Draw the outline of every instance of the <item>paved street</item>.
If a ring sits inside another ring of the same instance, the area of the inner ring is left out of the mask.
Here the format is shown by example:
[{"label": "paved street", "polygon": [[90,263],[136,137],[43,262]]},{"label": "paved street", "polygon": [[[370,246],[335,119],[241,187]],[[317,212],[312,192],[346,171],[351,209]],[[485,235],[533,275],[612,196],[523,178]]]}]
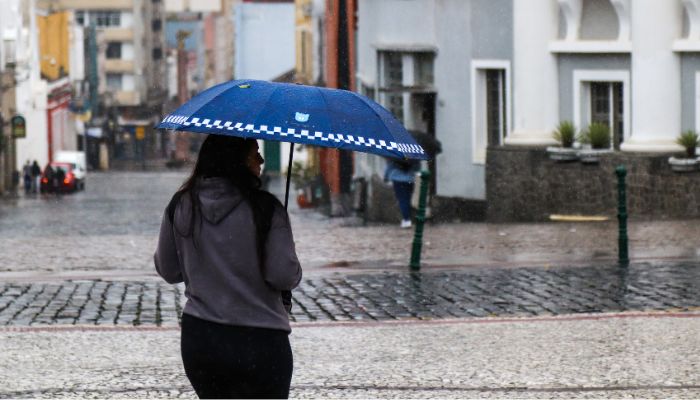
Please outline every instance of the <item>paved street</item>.
[{"label": "paved street", "polygon": [[[0,279],[93,278],[136,276],[154,276],[152,257],[163,210],[170,197],[186,177],[183,172],[112,173],[90,173],[86,191],[66,196],[38,196],[0,201]],[[425,234],[423,258],[426,268],[450,266],[566,266],[614,261],[617,256],[617,227],[615,222],[599,223],[502,224],[464,223],[428,225]],[[311,210],[298,210],[292,202],[291,215],[298,253],[307,274],[395,269],[404,270],[409,258],[413,232],[392,225],[358,226],[354,219],[328,219]],[[695,221],[668,221],[652,222],[639,220],[630,222],[630,255],[635,260],[681,259],[700,260],[700,225]],[[276,181],[273,192],[282,193],[281,181]]]},{"label": "paved street", "polygon": [[[503,224],[461,223],[430,225],[426,228],[422,271],[410,274],[406,267],[413,232],[390,225],[365,225],[353,218],[329,219],[313,211],[290,208],[298,253],[306,275],[294,298],[292,342],[295,350],[295,371],[292,396],[298,398],[611,398],[700,398],[700,338],[700,252],[697,242],[700,226],[696,221],[631,221],[630,228],[631,265],[625,270],[616,265],[616,223]],[[166,285],[154,272],[151,259],[164,206],[186,175],[181,172],[118,173],[91,173],[86,191],[66,196],[34,196],[0,200],[0,383],[0,397],[194,397],[179,362],[178,319],[184,299],[182,286]],[[281,194],[281,181],[275,180],[271,190]]]},{"label": "paved street", "polygon": [[[436,271],[412,274],[392,272],[338,276],[313,276],[304,280],[299,288],[294,291],[293,321],[371,321],[502,316],[529,316],[652,310],[700,310],[700,268],[696,263],[666,265],[634,264],[626,271],[614,266],[563,268],[504,268]],[[183,285],[173,286],[157,280],[139,281],[121,281],[82,280],[44,283],[0,283],[0,324],[17,326],[54,324],[151,326],[156,325],[176,325],[185,299]]]}]

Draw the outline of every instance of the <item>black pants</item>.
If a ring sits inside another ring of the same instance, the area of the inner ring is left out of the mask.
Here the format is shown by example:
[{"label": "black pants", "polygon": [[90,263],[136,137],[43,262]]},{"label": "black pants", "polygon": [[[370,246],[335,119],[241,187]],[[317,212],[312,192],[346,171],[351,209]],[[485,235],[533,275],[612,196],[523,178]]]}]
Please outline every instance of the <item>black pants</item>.
[{"label": "black pants", "polygon": [[182,313],[181,351],[185,372],[199,398],[288,398],[293,368],[293,360],[287,332],[279,330],[224,325],[204,320]]}]

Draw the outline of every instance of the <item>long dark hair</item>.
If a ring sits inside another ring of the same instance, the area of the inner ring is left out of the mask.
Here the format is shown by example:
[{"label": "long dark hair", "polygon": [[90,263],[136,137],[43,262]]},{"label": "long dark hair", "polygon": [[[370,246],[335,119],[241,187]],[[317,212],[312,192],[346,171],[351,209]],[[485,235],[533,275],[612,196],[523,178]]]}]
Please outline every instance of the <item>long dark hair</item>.
[{"label": "long dark hair", "polygon": [[255,226],[257,250],[261,261],[264,253],[264,245],[271,226],[272,217],[276,205],[282,206],[275,196],[262,189],[262,183],[258,176],[252,173],[246,164],[246,160],[256,142],[255,140],[223,135],[209,135],[202,143],[196,163],[191,175],[183,184],[172,198],[173,211],[182,196],[187,195],[190,201],[190,223],[185,232],[178,232],[184,236],[193,236],[195,247],[197,242],[195,235],[195,215],[198,215],[200,225],[202,221],[202,217],[198,183],[201,178],[221,177],[226,179],[238,189],[244,199],[251,207]]}]

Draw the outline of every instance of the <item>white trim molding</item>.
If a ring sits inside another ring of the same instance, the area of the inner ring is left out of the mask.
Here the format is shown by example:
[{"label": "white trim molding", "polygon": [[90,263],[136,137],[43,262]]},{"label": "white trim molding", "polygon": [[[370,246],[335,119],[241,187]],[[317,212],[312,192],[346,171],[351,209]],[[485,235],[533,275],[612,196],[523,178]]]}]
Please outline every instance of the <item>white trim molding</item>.
[{"label": "white trim molding", "polygon": [[564,40],[567,41],[573,41],[579,39],[582,10],[582,0],[558,0],[561,11],[565,19],[566,25],[566,34]]},{"label": "white trim molding", "polygon": [[571,53],[594,54],[623,53],[631,53],[632,49],[632,43],[628,41],[594,40],[584,40],[573,41],[559,40],[550,42],[549,48],[551,53]]},{"label": "white trim molding", "polygon": [[580,40],[580,34],[582,15],[583,0],[558,0],[560,10],[566,21],[566,34],[564,40],[555,40],[550,43],[550,51],[553,53],[628,53],[632,52],[631,37],[631,25],[630,0],[610,0],[611,5],[614,7],[618,23],[618,37],[614,40]]},{"label": "white trim molding", "polygon": [[588,100],[588,93],[583,93],[584,84],[588,82],[621,82],[623,86],[623,143],[630,137],[631,127],[631,121],[630,72],[626,70],[573,70],[573,90],[574,124],[579,129],[583,126],[584,120],[588,121],[591,115],[581,115],[583,95]]},{"label": "white trim molding", "polygon": [[618,41],[629,41],[631,37],[631,23],[630,4],[630,0],[610,0],[616,12],[618,19],[619,30],[618,33]]},{"label": "white trim molding", "polygon": [[700,0],[682,0],[682,3],[685,9],[688,16],[689,24],[689,33],[687,39],[689,40],[696,41],[700,40]]},{"label": "white trim molding", "polygon": [[700,0],[682,0],[682,3],[688,17],[689,24],[688,35],[687,37],[674,41],[672,48],[674,52],[700,52]]},{"label": "white trim molding", "polygon": [[[503,144],[504,137],[508,135],[512,129],[511,122],[511,106],[512,102],[511,87],[511,62],[508,60],[472,60],[471,67],[470,97],[471,103],[471,126],[472,164],[484,165],[486,161],[486,151],[488,136],[483,128],[482,123],[485,118],[479,118],[480,113],[485,112],[485,97],[484,93],[486,85],[480,73],[481,70],[494,69],[504,70],[505,80],[505,95],[506,115],[502,116],[505,118],[505,130],[501,139],[501,144]],[[483,136],[481,141],[478,140],[478,135]]]},{"label": "white trim molding", "polygon": [[675,40],[672,46],[672,51],[679,53],[685,53],[700,52],[700,40]]},{"label": "white trim molding", "polygon": [[696,71],[695,76],[695,93],[694,97],[695,103],[695,124],[694,128],[696,132],[700,132],[700,71]]}]

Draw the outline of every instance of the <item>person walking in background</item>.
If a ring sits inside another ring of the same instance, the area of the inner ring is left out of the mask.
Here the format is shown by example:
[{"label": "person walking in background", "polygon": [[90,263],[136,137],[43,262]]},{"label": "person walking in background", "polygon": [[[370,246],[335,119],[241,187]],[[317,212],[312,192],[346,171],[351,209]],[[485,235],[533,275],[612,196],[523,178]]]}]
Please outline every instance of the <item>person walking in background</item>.
[{"label": "person walking in background", "polygon": [[14,196],[18,196],[18,189],[20,181],[20,175],[21,175],[19,171],[15,169],[12,173],[12,195]]},{"label": "person walking in background", "polygon": [[33,184],[33,192],[39,194],[40,190],[41,168],[40,167],[36,159],[32,162],[31,173]]},{"label": "person walking in background", "polygon": [[32,188],[31,167],[30,161],[28,159],[23,167],[23,181],[25,193],[30,193]]},{"label": "person walking in background", "polygon": [[[45,165],[44,169],[44,178],[46,178],[46,191],[49,192],[53,190],[53,184],[54,172],[53,168],[50,163]],[[41,190],[41,186],[40,185],[39,190]]]},{"label": "person walking in background", "polygon": [[45,184],[46,182],[46,191],[49,192],[53,190],[54,182],[54,171],[49,162],[47,164],[44,170],[44,178],[46,179]]},{"label": "person walking in background", "polygon": [[402,219],[400,226],[402,228],[409,228],[412,226],[411,219],[411,198],[414,190],[415,182],[415,176],[420,168],[420,161],[409,159],[405,160],[393,159],[387,159],[387,163],[385,171],[384,180],[392,183],[394,193],[398,203]]},{"label": "person walking in background", "polygon": [[52,183],[53,181],[53,189],[54,193],[59,194],[61,193],[61,188],[63,184],[63,180],[65,179],[65,173],[64,169],[58,166],[57,166],[54,171],[53,178]]},{"label": "person walking in background", "polygon": [[187,301],[183,311],[181,334],[181,356],[187,376],[199,398],[288,398],[293,368],[293,360],[288,335],[291,331],[288,315],[281,294],[296,287],[302,275],[286,210],[272,194],[261,189],[260,173],[263,161],[256,140],[210,134],[202,144],[193,172],[172,198],[164,213],[154,260],[156,271],[169,283],[184,282]]}]

